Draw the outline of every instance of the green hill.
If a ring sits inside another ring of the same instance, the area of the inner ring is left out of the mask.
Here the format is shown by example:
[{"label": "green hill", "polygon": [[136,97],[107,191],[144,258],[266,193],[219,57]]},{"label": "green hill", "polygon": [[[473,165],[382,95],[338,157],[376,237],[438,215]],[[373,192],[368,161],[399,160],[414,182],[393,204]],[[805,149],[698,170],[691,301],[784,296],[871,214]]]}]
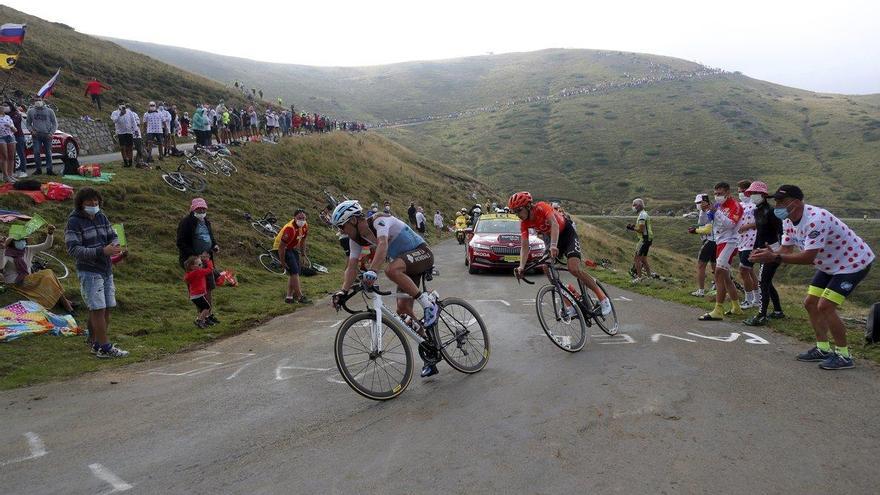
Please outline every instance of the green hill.
[{"label": "green hill", "polygon": [[880,161],[880,96],[822,95],[779,86],[735,74],[721,74],[694,80],[676,79],[639,86],[605,90],[576,97],[522,104],[503,110],[483,112],[469,117],[384,129],[384,134],[426,155],[460,167],[506,192],[527,188],[541,196],[567,200],[575,210],[598,213],[627,211],[631,198],[645,196],[651,210],[689,210],[694,193],[708,190],[718,180],[762,179],[772,186],[787,182],[801,184],[810,200],[848,214],[880,214],[880,190],[876,187]]},{"label": "green hill", "polygon": [[[163,99],[189,109],[198,102],[236,101],[236,95],[216,82],[173,67],[150,57],[129,51],[113,43],[80,33],[65,24],[46,21],[0,4],[0,17],[5,22],[26,23],[28,27],[22,53],[14,70],[10,71],[6,91],[8,95],[16,90],[30,94],[34,93],[61,67],[61,75],[51,101],[58,106],[60,115],[70,116],[91,115],[97,118],[106,118],[118,98],[125,99],[143,110],[149,100]],[[84,94],[85,85],[93,76],[112,87],[112,91],[106,92],[104,111],[99,113]],[[18,49],[14,46],[6,46],[13,54]],[[4,70],[3,77],[8,77]]]},{"label": "green hill", "polygon": [[880,191],[875,185],[880,163],[880,95],[856,96],[818,94],[753,79],[740,74],[715,73],[693,62],[644,54],[590,50],[552,50],[356,68],[321,68],[257,62],[182,49],[119,40],[120,44],[217,79],[251,81],[306,107],[327,108],[364,118],[400,122],[415,119],[426,122],[382,130],[387,136],[422,154],[463,169],[505,192],[528,188],[542,196],[564,199],[581,212],[623,211],[634,196],[645,196],[654,211],[687,208],[694,192],[706,190],[719,180],[760,178],[773,185],[788,181],[802,184],[811,200],[847,214],[880,214]]},{"label": "green hill", "polygon": [[[160,172],[115,168],[116,176],[110,184],[97,185],[105,199],[105,210],[111,221],[124,223],[130,247],[129,260],[115,269],[119,308],[113,314],[111,338],[132,353],[133,358],[109,363],[97,360],[87,352],[81,338],[27,337],[0,345],[0,389],[57,378],[128,362],[149,359],[244,330],[265,319],[294,310],[282,302],[287,278],[268,273],[258,264],[256,242],[270,247],[272,240],[258,235],[244,218],[245,211],[258,216],[271,209],[285,223],[299,206],[309,211],[312,260],[330,267],[332,273],[304,279],[305,292],[314,299],[339,286],[344,258],[334,231],[319,224],[316,209],[325,205],[324,188],[368,203],[388,199],[401,215],[411,201],[449,214],[466,203],[470,191],[486,192],[480,184],[460,172],[422,158],[379,136],[368,134],[353,135],[338,133],[284,139],[280,145],[252,144],[240,149],[241,156],[231,158],[240,170],[231,177],[208,176],[209,186],[203,195],[209,203],[209,213],[221,250],[217,258],[218,268],[236,270],[240,284],[238,288],[221,288],[214,294],[221,324],[201,331],[193,326],[194,310],[187,298],[174,239],[178,221],[188,212],[192,195],[173,190],[162,181]],[[63,247],[63,228],[73,200],[35,205],[23,195],[0,195],[0,208],[40,214],[59,228],[52,253],[74,268]],[[81,300],[75,274],[63,282],[72,300]],[[9,288],[0,297],[0,306],[17,300],[15,293]],[[165,168],[172,168],[178,161],[168,160]],[[42,241],[44,234],[36,234],[32,242]],[[83,325],[84,310],[76,316]]]}]

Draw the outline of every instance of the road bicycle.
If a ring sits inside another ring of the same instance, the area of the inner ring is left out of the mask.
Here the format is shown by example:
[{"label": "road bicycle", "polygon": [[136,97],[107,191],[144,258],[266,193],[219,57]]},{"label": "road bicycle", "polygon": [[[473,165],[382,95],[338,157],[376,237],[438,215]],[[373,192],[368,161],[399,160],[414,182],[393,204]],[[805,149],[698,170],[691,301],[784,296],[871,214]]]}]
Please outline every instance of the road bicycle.
[{"label": "road bicycle", "polygon": [[195,146],[192,150],[188,150],[184,152],[187,164],[189,165],[204,175],[206,171],[215,174],[222,174],[228,177],[233,173],[238,171],[237,167],[229,160],[223,157],[219,151],[200,146]]},{"label": "road bicycle", "polygon": [[267,211],[261,218],[254,220],[252,216],[249,213],[245,213],[245,220],[250,221],[253,229],[262,235],[273,239],[277,236],[279,229],[277,222],[277,217],[271,211]]},{"label": "road bicycle", "polygon": [[[550,283],[539,289],[536,298],[536,310],[539,321],[545,333],[555,345],[568,352],[577,352],[583,349],[588,340],[587,329],[595,323],[606,335],[613,336],[619,332],[619,322],[613,302],[602,284],[596,279],[596,283],[609,300],[613,309],[607,316],[603,316],[598,298],[579,278],[577,290],[570,283],[567,287],[561,280],[560,272],[569,271],[559,260],[550,258],[549,253],[525,266],[524,273],[542,267]],[[531,285],[535,283],[522,276],[521,280]]]},{"label": "road bicycle", "polygon": [[[206,180],[202,177],[194,173],[183,170],[184,164],[178,166],[176,171],[172,171],[162,174],[163,181],[171,187],[179,191],[184,192],[190,191],[197,193],[203,192],[207,186]],[[162,170],[159,166],[157,170]]]},{"label": "road bicycle", "polygon": [[[334,297],[334,306],[351,314],[340,326],[335,337],[334,352],[337,367],[343,379],[356,392],[366,398],[379,401],[392,399],[400,395],[411,382],[415,366],[410,346],[406,340],[406,336],[416,343],[419,354],[426,363],[436,363],[444,359],[453,369],[468,374],[477,373],[487,365],[490,352],[489,338],[485,323],[475,309],[467,302],[458,298],[441,299],[433,292],[440,309],[437,322],[426,329],[415,322],[406,321],[393,310],[384,305],[382,296],[390,296],[392,292],[382,292],[377,285],[365,286],[360,280],[347,294]],[[357,311],[347,306],[347,302],[359,293],[368,309]],[[429,291],[426,283],[433,278],[433,269],[426,272],[420,277],[423,291]]]},{"label": "road bicycle", "polygon": [[70,273],[68,267],[61,260],[54,256],[45,252],[41,252],[34,255],[32,262],[32,272],[35,273],[41,270],[48,269],[52,270],[58,279],[62,280],[68,277]]},{"label": "road bicycle", "polygon": [[271,273],[279,275],[285,275],[285,270],[282,266],[276,251],[268,249],[258,243],[256,246],[261,252],[258,256],[258,260],[264,268]]}]

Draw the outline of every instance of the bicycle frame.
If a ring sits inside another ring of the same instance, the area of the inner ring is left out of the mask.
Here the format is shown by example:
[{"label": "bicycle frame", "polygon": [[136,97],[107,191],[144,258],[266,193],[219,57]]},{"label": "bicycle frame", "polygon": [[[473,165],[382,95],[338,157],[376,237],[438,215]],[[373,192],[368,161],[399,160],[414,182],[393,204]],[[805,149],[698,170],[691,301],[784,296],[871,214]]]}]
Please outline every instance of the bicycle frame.
[{"label": "bicycle frame", "polygon": [[[551,260],[547,255],[527,266],[527,270],[529,270],[545,264],[545,274],[550,282],[557,290],[562,295],[571,302],[578,305],[585,316],[596,317],[596,313],[597,309],[592,307],[588,308],[584,305],[585,295],[585,290],[589,290],[581,280],[576,277],[581,297],[577,297],[563,284],[559,275],[560,271],[569,271],[566,267],[558,265],[555,260]],[[553,302],[553,311],[559,321],[559,312],[554,297]],[[592,324],[591,319],[586,317],[585,322],[589,328]],[[522,280],[529,284],[535,283],[523,278]]]},{"label": "bicycle frame", "polygon": [[396,312],[385,306],[381,295],[391,293],[382,293],[375,289],[370,291],[374,294],[370,299],[366,295],[366,289],[363,293],[364,300],[372,299],[372,304],[373,310],[376,316],[375,323],[371,329],[371,351],[376,352],[383,352],[382,332],[380,330],[382,327],[382,319],[385,318],[390,322],[402,330],[418,345],[425,341],[419,334],[403,321]]}]

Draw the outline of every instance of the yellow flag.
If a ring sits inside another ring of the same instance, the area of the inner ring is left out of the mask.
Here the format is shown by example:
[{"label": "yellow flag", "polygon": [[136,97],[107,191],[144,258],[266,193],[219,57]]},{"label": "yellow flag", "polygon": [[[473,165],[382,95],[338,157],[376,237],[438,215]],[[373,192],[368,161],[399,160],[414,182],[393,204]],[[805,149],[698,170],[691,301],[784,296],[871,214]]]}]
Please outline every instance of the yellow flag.
[{"label": "yellow flag", "polygon": [[11,70],[16,66],[17,60],[19,56],[18,54],[13,55],[11,54],[6,54],[0,53],[0,69],[7,70]]}]

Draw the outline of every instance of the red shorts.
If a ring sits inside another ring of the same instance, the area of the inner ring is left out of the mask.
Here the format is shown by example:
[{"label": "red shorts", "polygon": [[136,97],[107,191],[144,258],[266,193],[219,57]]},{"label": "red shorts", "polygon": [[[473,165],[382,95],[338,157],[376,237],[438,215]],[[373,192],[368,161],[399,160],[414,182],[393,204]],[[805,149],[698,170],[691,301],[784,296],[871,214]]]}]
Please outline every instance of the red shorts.
[{"label": "red shorts", "polygon": [[718,243],[716,246],[716,268],[727,270],[729,270],[733,261],[737,255],[738,252],[736,243]]}]

